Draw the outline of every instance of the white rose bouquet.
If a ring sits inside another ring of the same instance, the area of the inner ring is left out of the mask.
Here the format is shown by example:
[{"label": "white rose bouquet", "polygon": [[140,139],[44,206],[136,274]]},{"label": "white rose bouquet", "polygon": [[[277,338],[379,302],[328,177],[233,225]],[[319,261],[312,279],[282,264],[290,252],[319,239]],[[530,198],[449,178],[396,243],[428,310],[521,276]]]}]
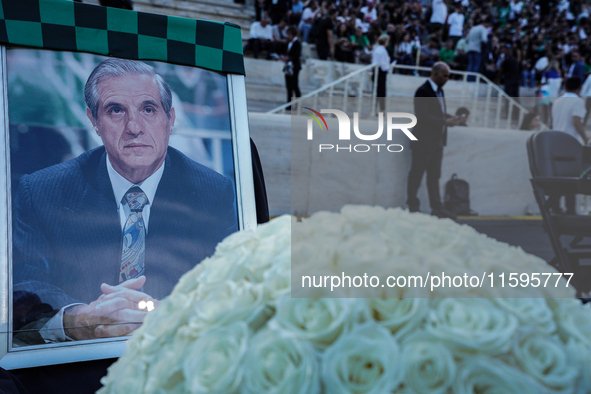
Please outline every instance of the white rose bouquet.
[{"label": "white rose bouquet", "polygon": [[222,241],[213,257],[206,259],[181,278],[171,295],[160,303],[128,341],[125,353],[109,370],[99,394],[214,393],[377,393],[591,393],[591,308],[575,299],[573,290],[560,278],[560,285],[536,289],[529,298],[500,298],[503,294],[491,286],[464,288],[464,298],[442,298],[445,292],[401,287],[378,298],[354,298],[346,291],[339,294],[350,298],[336,298],[329,288],[313,288],[319,298],[291,298],[291,259],[295,256],[305,269],[314,272],[322,265],[337,274],[343,271],[409,273],[421,269],[435,274],[443,271],[454,274],[483,272],[556,273],[547,263],[518,249],[483,236],[467,226],[401,210],[361,206],[345,206],[340,214],[322,212],[300,222],[285,215],[252,231],[239,232]]}]

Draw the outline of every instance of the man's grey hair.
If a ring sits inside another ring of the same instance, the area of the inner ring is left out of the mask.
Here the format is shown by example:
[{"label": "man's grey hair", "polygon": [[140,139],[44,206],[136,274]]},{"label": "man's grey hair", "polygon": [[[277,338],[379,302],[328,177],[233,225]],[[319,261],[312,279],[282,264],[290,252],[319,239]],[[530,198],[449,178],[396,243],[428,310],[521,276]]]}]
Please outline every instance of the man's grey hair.
[{"label": "man's grey hair", "polygon": [[98,85],[106,79],[120,77],[129,74],[147,75],[152,76],[157,84],[160,96],[161,104],[168,118],[170,119],[170,113],[172,106],[172,96],[171,89],[161,76],[157,74],[154,68],[140,61],[114,58],[110,58],[99,63],[89,76],[84,89],[84,99],[93,116],[93,119],[97,120],[99,101]]}]

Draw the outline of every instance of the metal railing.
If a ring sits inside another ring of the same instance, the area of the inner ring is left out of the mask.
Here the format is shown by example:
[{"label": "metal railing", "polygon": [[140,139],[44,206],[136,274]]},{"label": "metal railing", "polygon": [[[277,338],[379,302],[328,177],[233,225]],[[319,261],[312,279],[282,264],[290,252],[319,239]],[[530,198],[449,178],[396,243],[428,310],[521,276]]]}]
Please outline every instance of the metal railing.
[{"label": "metal railing", "polygon": [[[508,129],[515,128],[513,122],[517,119],[517,125],[521,124],[529,110],[512,97],[508,95],[498,86],[485,76],[479,73],[451,70],[450,81],[461,84],[454,91],[460,91],[460,102],[467,102],[472,114],[484,114],[478,121],[484,127],[499,129],[503,128]],[[277,107],[267,112],[269,114],[286,113],[287,108],[291,106],[291,114],[301,114],[302,107],[300,103],[305,100],[308,104],[311,97],[313,100],[311,106],[315,107],[319,99],[323,98],[323,104],[328,103],[328,108],[334,108],[335,97],[356,97],[356,110],[361,118],[376,115],[377,71],[378,65],[368,65],[341,77],[301,97],[294,99],[290,102]],[[390,65],[389,75],[393,76],[393,70],[406,70],[415,75],[429,75],[431,69],[427,67],[400,65]],[[346,112],[352,100],[342,100],[342,110]],[[371,98],[371,106],[363,105],[364,98]],[[388,97],[396,97],[396,91],[388,90]],[[446,95],[449,98],[459,96]],[[548,129],[545,125],[541,125],[543,129]],[[513,117],[516,110],[518,115]],[[333,65],[338,63],[332,61]]]}]

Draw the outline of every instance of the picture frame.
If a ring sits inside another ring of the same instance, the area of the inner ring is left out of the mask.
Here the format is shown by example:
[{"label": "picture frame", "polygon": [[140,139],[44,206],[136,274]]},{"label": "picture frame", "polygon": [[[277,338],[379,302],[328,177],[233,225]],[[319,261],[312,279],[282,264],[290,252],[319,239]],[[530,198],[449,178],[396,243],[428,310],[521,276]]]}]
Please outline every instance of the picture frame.
[{"label": "picture frame", "polygon": [[[30,146],[40,146],[55,133],[63,141],[65,132],[70,150],[59,155],[59,162],[100,145],[101,141],[93,132],[90,120],[84,125],[82,93],[75,95],[85,78],[102,59],[115,58],[141,61],[153,67],[172,88],[176,120],[169,146],[177,146],[189,158],[207,165],[232,181],[235,197],[236,225],[239,230],[256,228],[256,216],[241,38],[240,27],[235,25],[152,14],[59,0],[28,0],[16,3],[2,0],[0,6],[0,75],[2,88],[0,126],[5,133],[0,151],[0,173],[4,175],[5,187],[0,189],[0,233],[0,367],[14,369],[118,357],[124,350],[127,337],[118,337],[16,346],[12,329],[14,321],[13,292],[15,270],[13,266],[12,233],[14,217],[13,198],[17,184],[15,172],[19,162],[28,168],[18,175],[31,172],[31,161],[41,168],[56,161],[40,160]],[[43,138],[32,145],[19,140],[27,133],[34,135],[43,134]],[[206,78],[213,88],[202,89],[200,94],[190,87],[201,86]],[[175,79],[177,85],[186,90],[184,98],[175,92]],[[59,143],[44,151],[60,152]],[[46,76],[52,70],[56,76],[55,81]],[[31,70],[42,70],[31,77]]]}]

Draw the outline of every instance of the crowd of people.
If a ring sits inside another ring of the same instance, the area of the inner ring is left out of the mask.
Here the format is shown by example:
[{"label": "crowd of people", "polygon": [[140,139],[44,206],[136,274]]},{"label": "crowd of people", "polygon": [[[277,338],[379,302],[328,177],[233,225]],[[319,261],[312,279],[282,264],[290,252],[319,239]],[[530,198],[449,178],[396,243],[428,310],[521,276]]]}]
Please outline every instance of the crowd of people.
[{"label": "crowd of people", "polygon": [[[438,61],[446,62],[452,70],[480,72],[493,81],[504,86],[509,95],[518,96],[520,86],[543,86],[557,97],[557,82],[576,75],[583,80],[591,70],[591,27],[590,16],[591,6],[580,0],[539,1],[525,0],[498,0],[490,1],[468,0],[308,0],[305,4],[300,0],[256,0],[257,21],[253,23],[248,48],[257,56],[260,48],[265,46],[270,56],[287,54],[287,26],[297,26],[302,44],[315,44],[318,58],[355,63],[371,63],[372,52],[380,36],[387,35],[389,39],[386,48],[391,61],[398,64],[430,67]],[[259,35],[260,26],[266,26],[264,36]]]}]

